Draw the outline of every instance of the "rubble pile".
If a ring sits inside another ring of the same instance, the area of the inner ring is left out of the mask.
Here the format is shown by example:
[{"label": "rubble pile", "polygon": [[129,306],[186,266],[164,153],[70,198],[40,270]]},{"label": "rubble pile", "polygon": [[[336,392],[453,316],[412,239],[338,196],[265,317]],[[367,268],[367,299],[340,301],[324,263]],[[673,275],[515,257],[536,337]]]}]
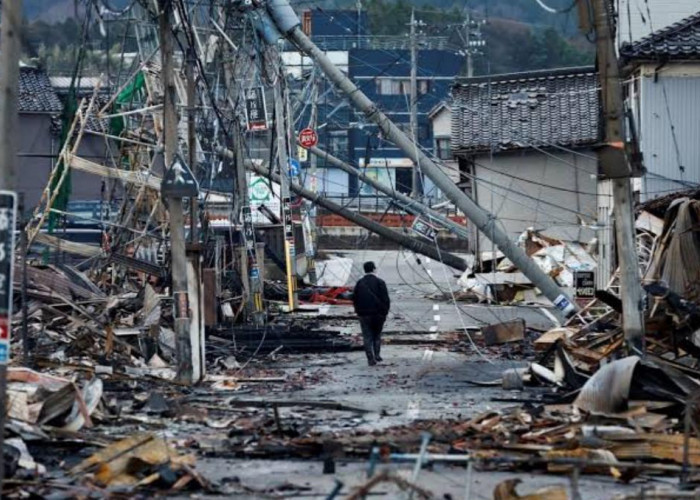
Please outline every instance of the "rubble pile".
[{"label": "rubble pile", "polygon": [[[516,268],[510,260],[499,254],[496,258],[492,258],[488,264],[492,267],[490,272],[475,272],[467,270],[459,280],[460,290],[457,294],[457,298],[469,301],[507,303],[548,303],[534,287],[527,277]],[[554,279],[560,287],[570,293],[574,286],[574,272],[579,271],[594,271],[597,267],[597,263],[591,252],[594,246],[576,242],[567,242],[546,236],[530,228],[520,235],[517,243],[540,268]]]}]

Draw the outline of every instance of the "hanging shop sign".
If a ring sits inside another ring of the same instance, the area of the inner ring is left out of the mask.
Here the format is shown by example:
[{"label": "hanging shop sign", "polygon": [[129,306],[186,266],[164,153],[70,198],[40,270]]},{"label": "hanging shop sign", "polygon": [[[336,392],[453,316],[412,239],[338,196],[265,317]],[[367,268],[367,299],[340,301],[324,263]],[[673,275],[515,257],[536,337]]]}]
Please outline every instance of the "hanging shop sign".
[{"label": "hanging shop sign", "polygon": [[246,90],[245,101],[245,109],[247,129],[249,131],[256,131],[267,130],[268,126],[267,119],[267,113],[263,87],[254,87]]}]

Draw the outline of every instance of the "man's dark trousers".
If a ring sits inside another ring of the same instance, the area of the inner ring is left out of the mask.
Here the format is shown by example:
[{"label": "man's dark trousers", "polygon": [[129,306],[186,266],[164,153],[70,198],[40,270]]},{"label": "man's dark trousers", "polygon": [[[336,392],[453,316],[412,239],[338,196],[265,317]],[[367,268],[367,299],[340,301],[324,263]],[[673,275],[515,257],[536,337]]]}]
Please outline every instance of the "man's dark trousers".
[{"label": "man's dark trousers", "polygon": [[370,315],[368,316],[361,316],[359,317],[363,338],[363,342],[369,364],[373,364],[380,360],[381,339],[381,335],[386,316],[382,315]]}]

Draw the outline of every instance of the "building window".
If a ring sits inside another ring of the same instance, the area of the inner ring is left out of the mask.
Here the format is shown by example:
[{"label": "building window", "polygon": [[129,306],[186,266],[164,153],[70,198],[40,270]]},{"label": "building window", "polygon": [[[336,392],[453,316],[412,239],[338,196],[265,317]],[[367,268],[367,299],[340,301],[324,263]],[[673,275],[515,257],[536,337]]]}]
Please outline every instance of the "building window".
[{"label": "building window", "polygon": [[[410,79],[402,78],[379,78],[376,80],[377,84],[377,94],[382,95],[410,95],[411,89],[411,84]],[[416,82],[418,86],[417,91],[418,95],[427,94],[431,88],[431,80],[425,79],[420,79]]]},{"label": "building window", "polygon": [[346,131],[340,132],[331,132],[329,138],[329,142],[328,146],[330,154],[336,157],[343,159],[347,158],[348,154],[348,137]]},{"label": "building window", "polygon": [[311,30],[312,22],[311,15],[311,11],[305,11],[302,15],[302,30],[307,36],[311,36],[312,35]]},{"label": "building window", "polygon": [[435,151],[438,158],[444,160],[451,160],[452,156],[450,138],[435,138]]},{"label": "building window", "polygon": [[418,140],[421,141],[425,141],[429,140],[430,136],[430,126],[427,124],[419,124],[418,127]]}]

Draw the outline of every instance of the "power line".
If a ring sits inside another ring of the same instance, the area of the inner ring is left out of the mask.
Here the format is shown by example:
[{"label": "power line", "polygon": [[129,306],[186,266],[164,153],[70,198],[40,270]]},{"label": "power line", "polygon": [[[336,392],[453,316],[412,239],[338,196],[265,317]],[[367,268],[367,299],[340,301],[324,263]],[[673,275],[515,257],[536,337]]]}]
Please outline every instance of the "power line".
[{"label": "power line", "polygon": [[562,14],[570,12],[577,4],[577,0],[573,0],[573,2],[567,7],[563,9],[559,9],[553,8],[548,5],[542,0],[535,0],[540,7],[546,11],[553,14]]}]

